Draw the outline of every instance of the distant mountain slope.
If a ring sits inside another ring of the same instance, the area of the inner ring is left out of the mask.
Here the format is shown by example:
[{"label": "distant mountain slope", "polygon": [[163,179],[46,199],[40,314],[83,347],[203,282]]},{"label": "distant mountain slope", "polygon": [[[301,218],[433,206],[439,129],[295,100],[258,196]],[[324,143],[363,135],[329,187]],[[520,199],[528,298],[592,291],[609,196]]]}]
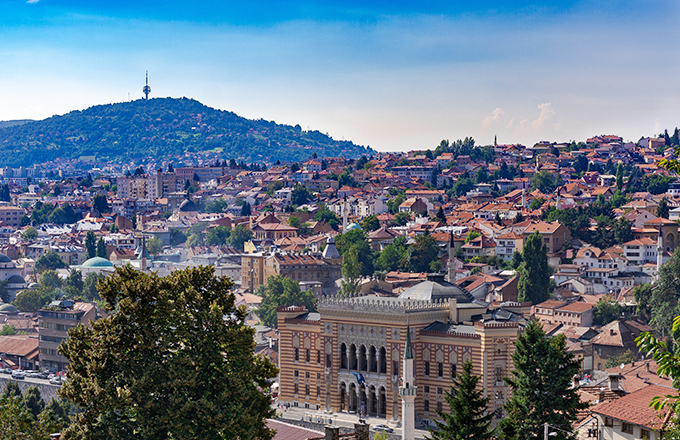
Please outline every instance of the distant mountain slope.
[{"label": "distant mountain slope", "polygon": [[33,120],[29,120],[28,119],[24,120],[16,120],[4,121],[0,121],[0,128],[10,127],[15,126],[22,125],[29,122],[33,122]]},{"label": "distant mountain slope", "polygon": [[298,125],[294,127],[263,120],[249,120],[228,111],[216,110],[191,99],[159,98],[122,103],[97,106],[81,111],[74,111],[64,115],[7,127],[0,127],[0,166],[25,166],[61,158],[75,159],[84,156],[94,156],[98,159],[120,162],[149,156],[157,158],[199,151],[221,151],[224,158],[242,159],[248,162],[274,162],[278,160],[300,160],[310,157],[314,151],[320,157],[338,156],[357,157],[363,154],[370,154],[373,150],[345,141],[337,141],[317,131],[302,131]]}]

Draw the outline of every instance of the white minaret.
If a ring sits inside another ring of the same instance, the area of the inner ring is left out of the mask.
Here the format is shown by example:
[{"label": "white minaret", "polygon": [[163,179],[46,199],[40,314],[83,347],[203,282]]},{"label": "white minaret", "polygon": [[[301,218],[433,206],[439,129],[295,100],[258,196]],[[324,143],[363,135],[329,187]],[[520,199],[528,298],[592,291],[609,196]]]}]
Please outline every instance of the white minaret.
[{"label": "white minaret", "polygon": [[657,246],[657,278],[659,275],[661,267],[663,264],[663,254],[664,250],[663,243],[663,230],[661,226],[659,228],[659,232]]},{"label": "white minaret", "polygon": [[399,393],[402,398],[402,440],[414,440],[415,422],[415,408],[414,404],[417,388],[414,384],[413,365],[413,356],[410,335],[410,326],[407,326],[407,331],[404,355],[403,360],[402,383],[399,389]]},{"label": "white minaret", "polygon": [[343,203],[342,213],[343,215],[343,233],[347,232],[348,220],[348,215],[347,196],[345,195]]},{"label": "white minaret", "polygon": [[522,190],[522,209],[525,209],[526,207],[526,190],[524,187]]}]

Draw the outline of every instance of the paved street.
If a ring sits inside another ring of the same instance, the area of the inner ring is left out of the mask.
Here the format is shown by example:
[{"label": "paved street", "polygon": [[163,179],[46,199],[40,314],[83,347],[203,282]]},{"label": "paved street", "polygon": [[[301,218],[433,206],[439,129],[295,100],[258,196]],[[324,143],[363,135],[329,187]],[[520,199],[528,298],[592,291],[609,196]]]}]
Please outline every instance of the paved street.
[{"label": "paved street", "polygon": [[[359,420],[358,415],[346,413],[338,413],[326,414],[321,411],[317,411],[310,409],[290,407],[289,409],[277,408],[277,413],[282,419],[286,419],[299,421],[304,419],[305,415],[312,415],[312,422],[317,422],[316,415],[321,415],[325,417],[331,417],[334,424],[339,426],[353,428],[355,423]],[[364,419],[371,427],[380,424],[388,426],[395,431],[390,435],[401,438],[401,429],[397,427],[397,423],[389,421],[383,418],[367,417]],[[424,439],[428,430],[416,429],[415,437],[419,439]],[[324,420],[319,420],[322,424]]]}]

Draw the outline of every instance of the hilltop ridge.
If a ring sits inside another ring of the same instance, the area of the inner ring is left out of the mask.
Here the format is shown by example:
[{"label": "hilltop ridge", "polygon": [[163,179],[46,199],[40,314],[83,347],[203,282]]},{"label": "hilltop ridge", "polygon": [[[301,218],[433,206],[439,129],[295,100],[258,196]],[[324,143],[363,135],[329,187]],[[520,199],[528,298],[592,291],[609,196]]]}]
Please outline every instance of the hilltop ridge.
[{"label": "hilltop ridge", "polygon": [[283,125],[261,119],[249,120],[229,111],[214,109],[190,98],[157,98],[121,103],[100,105],[37,121],[8,121],[0,124],[0,166],[27,166],[60,158],[75,159],[85,156],[93,156],[100,160],[120,162],[148,157],[158,158],[192,152],[210,151],[223,153],[224,157],[253,162],[274,162],[278,159],[301,160],[309,158],[315,151],[319,157],[339,156],[354,157],[372,153],[371,149],[346,141],[335,140],[319,131],[304,131],[298,126]]}]

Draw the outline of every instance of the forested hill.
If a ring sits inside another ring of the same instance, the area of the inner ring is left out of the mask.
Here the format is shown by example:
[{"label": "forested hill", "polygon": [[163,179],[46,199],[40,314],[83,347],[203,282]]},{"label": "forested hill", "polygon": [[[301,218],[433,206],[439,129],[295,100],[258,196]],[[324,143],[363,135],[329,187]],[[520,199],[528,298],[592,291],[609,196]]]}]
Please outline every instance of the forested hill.
[{"label": "forested hill", "polygon": [[125,161],[149,156],[159,158],[191,152],[210,151],[221,152],[225,159],[233,158],[249,162],[274,162],[278,160],[304,160],[316,152],[319,157],[345,156],[354,157],[372,153],[372,149],[356,145],[351,142],[335,140],[317,131],[304,131],[298,126],[280,125],[270,121],[246,119],[228,111],[216,110],[191,99],[158,98],[123,103],[95,106],[83,111],[74,111],[64,115],[7,127],[0,127],[0,166],[27,166],[60,158],[75,159],[85,156],[95,156],[98,160]]}]

